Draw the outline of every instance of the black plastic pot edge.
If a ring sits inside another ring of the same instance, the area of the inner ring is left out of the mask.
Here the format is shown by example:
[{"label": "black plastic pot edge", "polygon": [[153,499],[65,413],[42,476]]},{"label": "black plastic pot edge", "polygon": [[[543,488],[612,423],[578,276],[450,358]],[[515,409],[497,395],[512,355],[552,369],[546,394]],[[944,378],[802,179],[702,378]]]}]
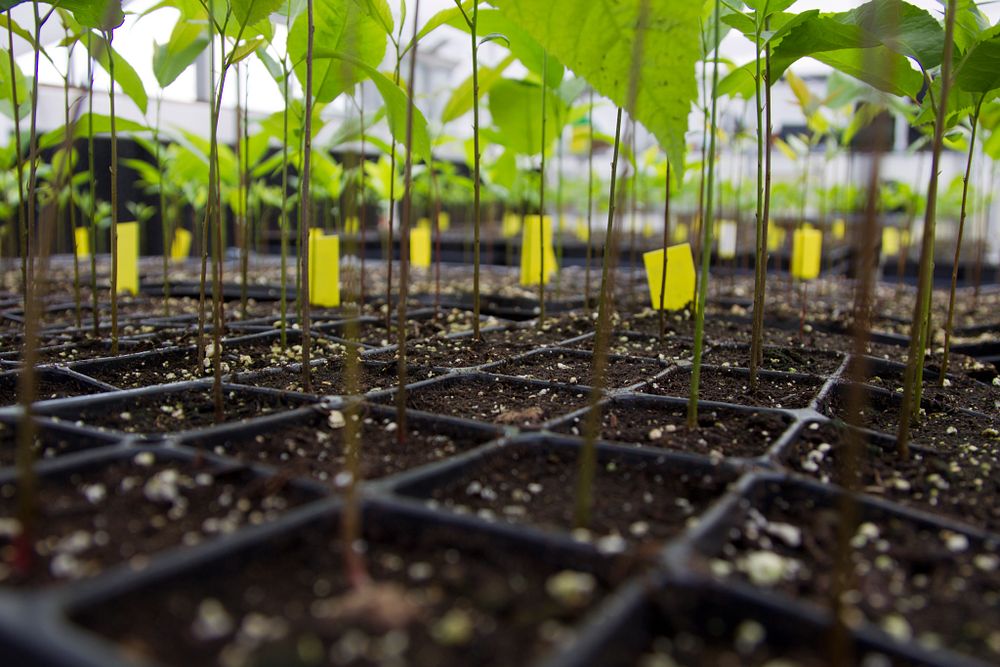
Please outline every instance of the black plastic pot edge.
[{"label": "black plastic pot edge", "polygon": [[[729,530],[736,526],[759,497],[768,492],[767,486],[773,484],[795,487],[827,504],[846,493],[843,489],[806,478],[779,472],[755,472],[742,477],[735,494],[712,509],[721,511],[705,513],[702,523],[692,531],[690,539],[677,545],[667,553],[667,570],[696,579],[715,580],[712,576],[690,566],[700,556],[707,557],[719,553],[726,542]],[[928,514],[878,498],[863,494],[854,494],[861,508],[863,518],[900,518],[926,529],[951,531],[977,541],[996,544],[997,535],[977,529],[973,529],[943,517]],[[822,606],[814,602],[791,598],[778,592],[757,588],[736,580],[725,580],[723,585],[737,588],[790,609],[829,615]],[[944,649],[933,651],[917,649],[929,664],[942,665],[963,665],[982,667],[986,664],[974,658]],[[900,648],[907,646],[868,622],[864,622],[854,631]]]}]

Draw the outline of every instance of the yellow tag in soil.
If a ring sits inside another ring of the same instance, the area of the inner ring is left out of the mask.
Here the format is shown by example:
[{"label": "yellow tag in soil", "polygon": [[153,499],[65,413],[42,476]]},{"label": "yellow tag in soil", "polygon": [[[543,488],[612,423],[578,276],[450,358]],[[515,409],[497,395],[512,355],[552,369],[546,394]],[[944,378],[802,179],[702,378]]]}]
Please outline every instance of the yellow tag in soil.
[{"label": "yellow tag in soil", "polygon": [[655,230],[651,222],[645,221],[642,227],[642,234],[645,239],[649,239],[653,237],[655,233]]},{"label": "yellow tag in soil", "polygon": [[793,235],[793,245],[791,271],[793,277],[803,280],[811,280],[817,278],[820,272],[822,245],[822,231],[815,229],[801,229],[795,231]]},{"label": "yellow tag in soil", "polygon": [[344,234],[359,234],[359,220],[356,216],[352,216],[345,219],[344,224]]},{"label": "yellow tag in soil", "polygon": [[513,213],[505,213],[502,223],[502,234],[503,238],[515,238],[521,230],[521,220],[519,216]]},{"label": "yellow tag in soil", "polygon": [[127,292],[133,295],[139,294],[139,272],[138,268],[139,248],[139,226],[137,222],[119,223],[117,227],[117,250],[118,268],[117,285],[119,293]]},{"label": "yellow tag in soil", "polygon": [[673,228],[671,232],[671,238],[674,243],[683,243],[688,240],[689,230],[687,223],[677,223]]},{"label": "yellow tag in soil", "polygon": [[192,244],[192,233],[186,229],[178,227],[175,231],[171,247],[171,258],[176,261],[181,261],[189,256]]},{"label": "yellow tag in soil", "polygon": [[786,233],[785,229],[777,225],[772,221],[768,221],[768,251],[773,252],[778,251],[784,247]]},{"label": "yellow tag in soil", "polygon": [[582,219],[577,219],[574,228],[574,232],[577,239],[583,242],[587,242],[590,237],[590,232],[588,229],[586,221]]},{"label": "yellow tag in soil", "polygon": [[844,240],[846,237],[846,220],[839,218],[833,222],[831,230],[833,238],[837,240]]},{"label": "yellow tag in soil", "polygon": [[720,259],[735,259],[737,252],[737,225],[735,221],[729,220],[722,220],[719,226],[718,243],[718,255]]},{"label": "yellow tag in soil", "polygon": [[339,235],[323,235],[322,230],[312,229],[310,233],[309,264],[309,301],[311,305],[322,307],[335,307],[340,305],[339,264]]},{"label": "yellow tag in soil", "polygon": [[440,231],[446,231],[450,229],[450,215],[446,212],[440,212],[438,218],[438,223]]},{"label": "yellow tag in soil", "polygon": [[[668,247],[666,253],[667,263],[666,268],[665,291],[663,298],[663,305],[665,310],[680,310],[695,300],[695,270],[690,244],[683,243]],[[654,310],[658,310],[660,306],[661,286],[664,257],[663,249],[644,253],[643,257],[651,299],[651,305]]]},{"label": "yellow tag in soil", "polygon": [[431,250],[431,230],[428,221],[422,220],[421,223],[427,222],[428,224],[418,224],[417,228],[410,230],[410,243],[409,248],[410,262],[413,267],[420,268],[430,268],[432,255]]},{"label": "yellow tag in soil", "polygon": [[554,251],[552,245],[552,236],[551,219],[548,215],[540,219],[537,215],[525,216],[523,227],[522,243],[520,285],[538,285],[540,278],[547,284],[558,268]]},{"label": "yellow tag in soil", "polygon": [[893,256],[897,256],[900,250],[901,238],[899,229],[892,227],[885,227],[882,231],[882,236],[881,253],[883,257]]},{"label": "yellow tag in soil", "polygon": [[89,228],[83,227],[77,227],[74,229],[75,251],[78,258],[89,258],[90,252],[89,234],[90,232]]}]

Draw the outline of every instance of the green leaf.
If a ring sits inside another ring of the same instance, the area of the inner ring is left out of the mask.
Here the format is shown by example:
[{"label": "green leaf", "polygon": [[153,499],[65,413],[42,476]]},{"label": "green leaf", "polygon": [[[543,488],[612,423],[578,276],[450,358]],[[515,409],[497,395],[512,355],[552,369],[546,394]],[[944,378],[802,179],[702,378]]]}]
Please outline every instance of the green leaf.
[{"label": "green leaf", "polygon": [[943,56],[944,34],[942,26],[926,11],[901,0],[872,0],[857,8],[837,15],[837,19],[847,25],[853,25],[879,37],[885,46],[894,51],[918,61],[925,70],[940,65]]},{"label": "green leaf", "polygon": [[[56,7],[70,11],[78,22],[84,26],[107,31],[122,25],[125,17],[122,8],[121,0],[58,0],[52,4]],[[17,1],[10,4],[19,4]]]},{"label": "green leaf", "polygon": [[[620,106],[628,106],[630,73],[638,16],[638,3],[613,3],[588,0],[493,0],[507,16],[577,74],[590,82],[594,89]],[[628,111],[654,135],[665,149],[678,177],[684,163],[685,139],[691,105],[697,96],[694,67],[698,57],[700,4],[686,0],[650,0],[641,57],[637,73],[637,92],[635,103]]]},{"label": "green leaf", "polygon": [[[509,42],[508,48],[528,70],[540,76],[544,75],[549,86],[555,88],[562,80],[564,69],[557,54],[550,49],[547,57],[542,44],[526,29],[504,13],[495,9],[486,9],[478,11],[477,24],[477,33],[482,34],[503,34]],[[469,28],[464,19],[460,16],[450,21],[450,25],[468,33]]]},{"label": "green leaf", "polygon": [[[385,54],[387,36],[377,15],[370,13],[366,0],[329,0],[316,5],[315,16],[315,45],[313,78],[315,99],[320,102],[330,102],[343,92],[366,77],[363,68],[345,59],[326,57],[326,62],[315,62],[322,57],[316,54],[321,50],[327,53],[347,54],[353,60],[371,68],[378,67]],[[304,87],[306,72],[307,16],[302,15],[293,24],[288,40],[289,53],[295,63],[295,74]],[[384,5],[385,0],[376,0]]]},{"label": "green leaf", "polygon": [[[39,141],[40,148],[45,149],[53,148],[62,145],[65,140],[66,127],[60,127],[42,135]],[[92,114],[92,120],[93,136],[110,135],[110,116],[101,114]],[[116,128],[117,132],[137,133],[148,132],[148,128],[140,123],[116,116]],[[74,128],[74,139],[86,138],[90,136],[91,122],[91,114],[83,113],[77,121]]]},{"label": "green leaf", "polygon": [[101,66],[106,71],[110,73],[110,65],[109,50],[114,58],[114,79],[123,91],[145,115],[148,104],[148,97],[139,75],[127,60],[112,48],[110,50],[103,37],[95,34],[91,40],[83,40],[91,55]]},{"label": "green leaf", "polygon": [[[523,155],[535,155],[540,153],[542,138],[542,87],[536,83],[522,80],[502,79],[493,86],[489,95],[489,110],[493,121],[504,137],[503,145]],[[558,96],[552,90],[547,90],[545,102],[547,111],[546,151],[555,142],[562,126],[565,108]]]},{"label": "green leaf", "polygon": [[237,45],[230,53],[228,57],[228,63],[232,65],[240,62],[256,52],[266,41],[262,38],[258,37],[252,39],[246,40]]},{"label": "green leaf", "polygon": [[[913,70],[906,58],[884,47],[879,46],[872,49],[847,49],[821,52],[811,56],[843,73],[850,75],[882,91],[901,96],[916,97],[923,85],[923,78],[919,72]],[[879,62],[879,66],[872,65]]]},{"label": "green leaf", "polygon": [[177,77],[187,69],[208,46],[209,40],[204,24],[181,20],[175,24],[168,42],[162,45],[154,43],[153,66],[154,74],[161,88],[165,88],[175,81]]},{"label": "green leaf", "polygon": [[[453,121],[471,110],[473,101],[473,80],[471,74],[453,90],[441,114],[441,123],[447,123]],[[495,67],[481,67],[479,74],[479,94],[480,98],[489,92],[493,85],[499,80],[503,73],[515,60],[514,55],[509,55]]]},{"label": "green leaf", "polygon": [[229,0],[230,5],[239,25],[242,26],[251,26],[260,22],[268,19],[271,14],[277,11],[286,4],[286,0]]},{"label": "green leaf", "polygon": [[[451,25],[455,26],[457,22],[461,22],[464,27],[463,29],[467,30],[463,13],[463,9],[465,14],[471,16],[472,8],[474,4],[481,0],[465,0],[462,4],[462,10],[457,6],[450,7],[442,10],[430,18],[418,32],[414,40],[405,46],[401,53],[405,54],[413,47],[414,43],[419,41],[442,25]],[[392,33],[391,28],[386,32]]]},{"label": "green leaf", "polygon": [[1000,88],[1000,35],[996,35],[987,39],[977,42],[968,53],[957,73],[955,81],[958,87],[969,92],[986,93]]},{"label": "green leaf", "polygon": [[23,118],[30,109],[29,89],[28,80],[18,65],[14,64],[14,80],[12,84],[9,57],[9,51],[0,48],[0,104],[0,109],[6,115],[13,119],[14,114],[13,107],[14,94],[16,90],[19,109],[19,118]]}]

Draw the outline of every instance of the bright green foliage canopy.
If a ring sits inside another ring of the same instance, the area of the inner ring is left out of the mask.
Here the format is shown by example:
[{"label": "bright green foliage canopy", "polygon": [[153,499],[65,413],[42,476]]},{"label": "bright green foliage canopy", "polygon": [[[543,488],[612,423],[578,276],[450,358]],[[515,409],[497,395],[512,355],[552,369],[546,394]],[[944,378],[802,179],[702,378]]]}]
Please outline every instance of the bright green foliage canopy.
[{"label": "bright green foliage canopy", "polygon": [[[489,110],[494,123],[503,135],[504,145],[523,155],[534,155],[540,153],[542,134],[542,87],[534,82],[506,79],[502,79],[492,86],[489,95]],[[550,88],[546,93],[546,118],[548,126],[546,150],[548,149],[558,136],[558,129],[563,126],[564,106],[554,92]]]},{"label": "bright green foliage canopy", "polygon": [[[121,5],[121,0],[49,0],[48,4],[59,9],[64,9],[72,13],[78,22],[87,27],[107,30],[120,26],[124,20],[124,15]],[[5,11],[29,0],[0,0],[0,11]]]},{"label": "bright green foliage canopy", "polygon": [[637,63],[635,105],[628,105],[634,44],[637,36],[639,2],[617,3],[595,0],[492,0],[494,4],[514,23],[527,32],[550,53],[588,82],[600,93],[626,109],[654,135],[665,149],[678,175],[684,162],[685,139],[692,102],[696,99],[695,63],[699,56],[701,3],[688,0],[649,0],[641,57]]}]

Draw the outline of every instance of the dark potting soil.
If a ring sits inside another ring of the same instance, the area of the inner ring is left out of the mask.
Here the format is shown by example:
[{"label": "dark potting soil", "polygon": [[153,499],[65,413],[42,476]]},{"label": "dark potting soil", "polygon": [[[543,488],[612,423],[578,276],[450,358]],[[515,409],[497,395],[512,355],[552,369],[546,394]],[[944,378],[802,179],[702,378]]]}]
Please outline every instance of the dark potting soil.
[{"label": "dark potting soil", "polygon": [[[600,438],[619,443],[691,452],[718,458],[729,457],[742,457],[749,458],[765,455],[791,422],[789,418],[773,413],[759,412],[710,407],[699,408],[698,427],[695,431],[687,428],[686,405],[645,404],[641,402],[613,402],[601,408],[602,422]],[[555,431],[577,435],[583,435],[585,416],[579,416],[555,427]]]},{"label": "dark potting soil", "polygon": [[[37,388],[36,400],[39,401],[100,393],[100,388],[71,377],[60,375],[55,375],[43,372],[36,372]],[[7,406],[17,404],[19,399],[18,386],[18,376],[14,374],[0,376],[0,406]]]},{"label": "dark potting soil", "polygon": [[[62,434],[56,434],[50,431],[44,432],[36,431],[33,447],[33,455],[36,460],[51,458],[82,449],[99,446],[108,443],[108,441],[82,435],[69,436]],[[9,467],[16,465],[16,456],[18,441],[16,425],[0,422],[0,467]]]},{"label": "dark potting soil", "polygon": [[[748,374],[733,369],[702,366],[699,387],[699,399],[762,407],[792,409],[808,407],[823,386],[824,379],[817,377],[788,375],[777,377],[760,374],[757,391],[751,393]],[[689,396],[691,383],[691,374],[689,369],[676,369],[663,377],[657,378],[640,390],[645,393],[685,398]]]},{"label": "dark potting soil", "polygon": [[[266,464],[292,476],[308,476],[325,483],[332,483],[337,473],[343,470],[345,459],[343,426],[332,425],[327,415],[319,413],[295,424],[285,424],[267,432],[249,436],[228,438],[221,443],[214,439],[209,443],[195,439],[187,444],[209,447],[217,454],[231,456],[250,462]],[[371,414],[363,414],[359,448],[361,477],[367,480],[377,479],[451,456],[483,444],[493,436],[487,433],[411,417],[407,422],[408,436],[404,445],[399,444],[396,422],[392,419]]]},{"label": "dark potting soil", "polygon": [[[61,419],[76,421],[91,426],[135,433],[169,433],[211,426],[216,424],[212,386],[165,393],[155,393],[129,397],[120,401],[79,408],[73,411],[71,415],[62,415]],[[223,422],[234,421],[303,405],[305,400],[292,394],[260,394],[223,389]]]},{"label": "dark potting soil", "polygon": [[[409,318],[406,322],[406,339],[422,339],[464,332],[472,330],[474,319],[471,311],[456,309],[442,309],[438,316],[423,315],[418,318]],[[386,329],[383,317],[373,322],[358,322],[357,327],[358,342],[378,347],[394,345],[398,342],[397,320],[394,311],[390,329]],[[319,327],[330,335],[346,339],[349,335],[349,326],[343,323],[339,323],[332,325]],[[494,318],[487,318],[480,323],[481,328],[497,327],[501,321]]]},{"label": "dark potting soil", "polygon": [[284,511],[311,499],[301,490],[255,478],[245,469],[221,471],[204,464],[160,459],[150,452],[141,452],[129,460],[110,461],[57,477],[41,477],[38,492],[38,517],[35,524],[33,565],[26,574],[11,565],[15,557],[13,542],[22,531],[16,516],[18,503],[16,482],[0,483],[0,555],[0,585],[35,586],[89,577],[124,561],[140,568],[152,553],[179,546],[190,545],[233,532],[243,525],[272,521]]},{"label": "dark potting soil", "polygon": [[[407,391],[407,408],[509,426],[528,428],[537,427],[542,423],[580,408],[587,404],[588,394],[556,386],[542,386],[518,380],[473,378],[465,378],[434,383]],[[386,403],[393,402],[394,396],[379,400]]]},{"label": "dark potting soil", "polygon": [[[311,386],[312,393],[326,395],[343,395],[347,393],[342,361],[324,361],[312,367]],[[396,387],[398,383],[398,373],[396,364],[374,362],[360,363],[358,381],[359,393],[363,393]],[[232,381],[258,387],[265,387],[288,391],[303,392],[302,373],[299,366],[294,368],[284,367],[275,372],[266,372],[250,378],[235,376]],[[409,365],[407,372],[407,384],[429,379],[439,374],[429,369]]]},{"label": "dark potting soil", "polygon": [[[546,381],[588,386],[593,384],[593,355],[589,353],[577,353],[552,349],[514,359],[489,369],[489,372]],[[641,358],[616,356],[609,358],[606,367],[603,387],[611,389],[624,388],[648,381],[667,367],[661,362]]]},{"label": "dark potting soil", "polygon": [[[627,356],[635,356],[670,361],[690,358],[692,354],[692,341],[669,333],[662,342],[658,336],[624,331],[613,331],[611,337],[609,349],[610,353]],[[595,343],[595,336],[589,337],[565,346],[571,348],[592,351]]]},{"label": "dark potting soil", "polygon": [[[839,353],[797,348],[764,347],[761,368],[767,370],[800,374],[805,373],[826,377],[830,376],[839,369],[844,359],[844,355]],[[748,368],[749,364],[750,347],[745,345],[737,346],[715,346],[705,353],[704,362],[715,366]]]},{"label": "dark potting soil", "polygon": [[[482,332],[482,339],[477,342],[471,336],[451,337],[440,337],[408,342],[407,347],[407,361],[421,366],[455,368],[475,366],[502,361],[545,344],[557,343],[568,337],[563,332],[550,330],[541,332],[532,328],[517,328],[499,331]],[[368,358],[385,361],[395,361],[397,357],[396,350],[376,352]]]},{"label": "dark potting soil", "polygon": [[[198,351],[194,347],[163,351],[152,356],[128,358],[127,364],[119,360],[110,360],[105,364],[88,365],[79,369],[81,373],[120,388],[138,388],[182,381],[194,380],[212,376],[213,370],[210,356],[208,365],[198,365]],[[265,368],[280,367],[301,361],[301,346],[294,343],[283,349],[277,337],[234,342],[222,341],[222,375],[260,370]],[[311,344],[311,358],[340,357],[344,349],[341,344],[324,338],[314,338]],[[209,351],[214,348],[209,337],[207,343]]]},{"label": "dark potting soil", "polygon": [[603,575],[551,565],[545,555],[497,544],[477,532],[433,525],[416,530],[375,520],[365,521],[366,542],[365,561],[374,583],[369,589],[351,589],[344,571],[343,546],[332,537],[338,530],[329,522],[296,531],[237,557],[131,592],[78,614],[75,620],[90,630],[113,640],[132,654],[171,666],[332,664],[368,667],[393,664],[496,667],[531,663],[571,637],[584,616],[607,595],[614,582]]},{"label": "dark potting soil", "polygon": [[[995,461],[990,452],[971,444],[958,444],[945,455],[930,450],[913,448],[908,459],[901,458],[890,440],[871,441],[859,433],[861,462],[860,483],[862,491],[932,513],[941,514],[983,529],[1000,533],[1000,480],[994,470]],[[811,476],[827,483],[839,483],[838,461],[844,456],[848,441],[848,431],[832,423],[812,423],[802,430],[798,438],[788,451],[785,464],[797,472]]]},{"label": "dark potting soil", "polygon": [[[911,422],[911,437],[917,443],[943,453],[954,451],[957,447],[972,444],[994,453],[1000,450],[1000,424],[990,417],[961,411],[927,402],[920,420]],[[897,430],[901,401],[898,395],[872,391],[867,394],[861,415],[863,427],[895,436]],[[848,385],[840,385],[823,403],[820,410],[828,416],[843,420],[847,419],[848,395]]]},{"label": "dark potting soil", "polygon": [[[852,588],[843,595],[849,624],[865,619],[901,641],[912,640],[928,648],[945,647],[991,662],[1000,660],[997,632],[1000,622],[1000,544],[982,542],[957,533],[924,526],[902,518],[864,516],[852,540]],[[709,565],[717,576],[732,576],[784,594],[828,606],[837,550],[839,511],[800,488],[769,483],[767,498],[730,532],[731,541]]]},{"label": "dark potting soil", "polygon": [[690,470],[675,464],[612,459],[598,463],[592,489],[593,501],[589,528],[575,530],[576,483],[579,471],[579,453],[575,451],[543,451],[536,444],[522,447],[507,447],[471,468],[459,478],[433,490],[430,494],[430,503],[458,512],[475,514],[481,518],[537,526],[546,530],[572,532],[575,538],[594,542],[601,551],[612,553],[639,548],[651,556],[662,543],[680,534],[690,521],[723,495],[735,475],[727,471]]},{"label": "dark potting soil", "polygon": [[[991,386],[958,374],[945,378],[946,386],[940,386],[936,376],[930,377],[924,376],[922,395],[926,398],[947,406],[989,414],[1000,414],[1000,386]],[[881,368],[869,373],[866,383],[893,392],[901,393],[904,381],[904,369]]]}]

